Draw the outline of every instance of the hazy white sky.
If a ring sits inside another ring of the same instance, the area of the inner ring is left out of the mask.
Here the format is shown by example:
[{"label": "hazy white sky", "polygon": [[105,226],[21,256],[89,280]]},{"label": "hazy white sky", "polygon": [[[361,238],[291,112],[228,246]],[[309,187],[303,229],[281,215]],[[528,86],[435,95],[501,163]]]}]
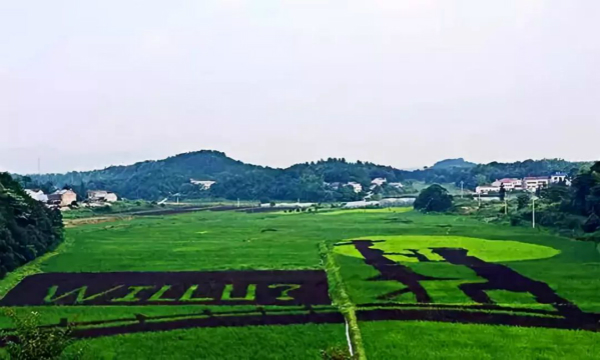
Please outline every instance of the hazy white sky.
[{"label": "hazy white sky", "polygon": [[555,157],[577,160],[600,159],[600,0],[460,0],[359,0],[330,1],[320,0],[118,1],[0,0],[0,169],[21,172],[35,172],[41,156],[43,172],[89,169],[162,157],[186,151],[216,148],[239,160],[278,167],[329,156],[366,160],[403,168],[426,165],[443,158],[462,157],[479,162]]}]

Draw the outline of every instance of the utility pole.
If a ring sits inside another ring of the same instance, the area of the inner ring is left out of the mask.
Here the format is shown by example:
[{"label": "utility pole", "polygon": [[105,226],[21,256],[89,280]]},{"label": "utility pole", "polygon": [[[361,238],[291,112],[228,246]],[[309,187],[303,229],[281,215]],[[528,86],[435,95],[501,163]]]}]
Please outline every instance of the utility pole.
[{"label": "utility pole", "polygon": [[535,228],[535,204],[536,196],[532,197],[532,228]]},{"label": "utility pole", "polygon": [[464,194],[464,181],[461,180],[460,182],[461,186],[461,199],[463,198]]},{"label": "utility pole", "polygon": [[478,195],[478,206],[481,207],[481,192],[479,192]]},{"label": "utility pole", "polygon": [[237,202],[237,206],[239,209],[240,205],[240,200],[238,197]]},{"label": "utility pole", "polygon": [[508,203],[506,197],[505,200],[505,215],[508,215]]}]

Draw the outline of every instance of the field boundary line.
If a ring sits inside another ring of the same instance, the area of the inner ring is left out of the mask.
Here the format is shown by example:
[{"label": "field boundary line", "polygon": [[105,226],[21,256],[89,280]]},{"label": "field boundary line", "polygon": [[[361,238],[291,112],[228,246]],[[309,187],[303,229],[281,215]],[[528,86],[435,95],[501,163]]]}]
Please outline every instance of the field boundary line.
[{"label": "field boundary line", "polygon": [[359,360],[365,360],[367,359],[363,344],[356,313],[356,309],[354,305],[351,301],[347,293],[339,271],[339,267],[333,257],[331,249],[324,242],[319,244],[319,251],[329,280],[330,288],[329,289],[334,305],[338,307],[346,321],[347,331],[347,335],[350,341],[349,351]]}]

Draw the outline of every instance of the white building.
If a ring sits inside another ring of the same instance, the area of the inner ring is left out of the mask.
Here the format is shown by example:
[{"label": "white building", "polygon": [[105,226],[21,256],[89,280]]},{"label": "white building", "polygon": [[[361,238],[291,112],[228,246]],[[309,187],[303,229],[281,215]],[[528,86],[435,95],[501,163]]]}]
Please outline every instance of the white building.
[{"label": "white building", "polygon": [[371,181],[372,186],[373,185],[380,186],[387,182],[387,179],[385,178],[376,178]]},{"label": "white building", "polygon": [[347,186],[352,186],[355,193],[360,193],[363,189],[361,184],[356,182],[349,182],[348,181]]},{"label": "white building", "polygon": [[563,182],[563,181],[568,185],[570,186],[571,185],[571,181],[566,177],[568,176],[566,173],[562,172],[554,172],[550,177],[550,183],[557,184],[555,183]]},{"label": "white building", "polygon": [[190,179],[190,183],[197,185],[202,189],[200,190],[209,190],[216,182],[217,181],[203,180]]},{"label": "white building", "polygon": [[25,189],[25,192],[33,199],[44,203],[48,201],[48,198],[46,194],[41,190],[39,190]]},{"label": "white building", "polygon": [[408,206],[413,204],[416,198],[412,197],[410,198],[385,198],[380,200],[379,202],[381,207],[397,207]]},{"label": "white building", "polygon": [[390,186],[398,189],[399,189],[403,188],[403,184],[399,182],[391,182],[387,184]]},{"label": "white building", "polygon": [[522,179],[512,178],[505,178],[498,180],[494,181],[491,185],[494,187],[498,187],[498,192],[501,185],[504,185],[504,187],[507,191],[518,190],[522,190],[523,188],[523,181]]},{"label": "white building", "polygon": [[88,201],[89,200],[93,202],[101,201],[108,202],[115,202],[119,199],[115,193],[103,190],[91,190],[87,192],[88,197]]},{"label": "white building", "polygon": [[525,177],[523,180],[523,188],[526,190],[530,191],[534,191],[538,189],[540,187],[548,187],[550,179],[549,177]]},{"label": "white building", "polygon": [[381,202],[377,201],[366,201],[362,200],[364,201],[359,201],[349,202],[343,205],[342,208],[350,209],[355,208],[362,208],[370,206],[379,206]]},{"label": "white building", "polygon": [[477,186],[476,189],[476,193],[479,194],[487,194],[491,192],[498,192],[500,191],[500,187],[496,186],[484,185],[482,186]]}]

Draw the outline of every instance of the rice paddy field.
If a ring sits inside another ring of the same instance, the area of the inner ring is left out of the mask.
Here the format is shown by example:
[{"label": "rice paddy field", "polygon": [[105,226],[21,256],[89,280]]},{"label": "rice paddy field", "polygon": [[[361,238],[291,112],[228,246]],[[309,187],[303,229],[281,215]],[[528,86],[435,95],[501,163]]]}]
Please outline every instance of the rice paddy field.
[{"label": "rice paddy field", "polygon": [[[348,336],[354,353],[368,359],[565,359],[591,359],[600,357],[600,254],[593,243],[572,241],[539,230],[486,224],[468,217],[449,215],[424,215],[406,208],[364,210],[340,210],[315,213],[247,213],[235,211],[199,211],[176,215],[133,217],[115,221],[80,225],[66,229],[66,240],[55,252],[47,254],[0,280],[1,305],[21,313],[38,312],[43,325],[56,326],[67,321],[75,325],[77,340],[66,350],[65,359],[82,349],[84,359],[320,359],[323,348],[348,348]],[[9,331],[14,326],[7,317],[1,317],[0,327]]]}]

